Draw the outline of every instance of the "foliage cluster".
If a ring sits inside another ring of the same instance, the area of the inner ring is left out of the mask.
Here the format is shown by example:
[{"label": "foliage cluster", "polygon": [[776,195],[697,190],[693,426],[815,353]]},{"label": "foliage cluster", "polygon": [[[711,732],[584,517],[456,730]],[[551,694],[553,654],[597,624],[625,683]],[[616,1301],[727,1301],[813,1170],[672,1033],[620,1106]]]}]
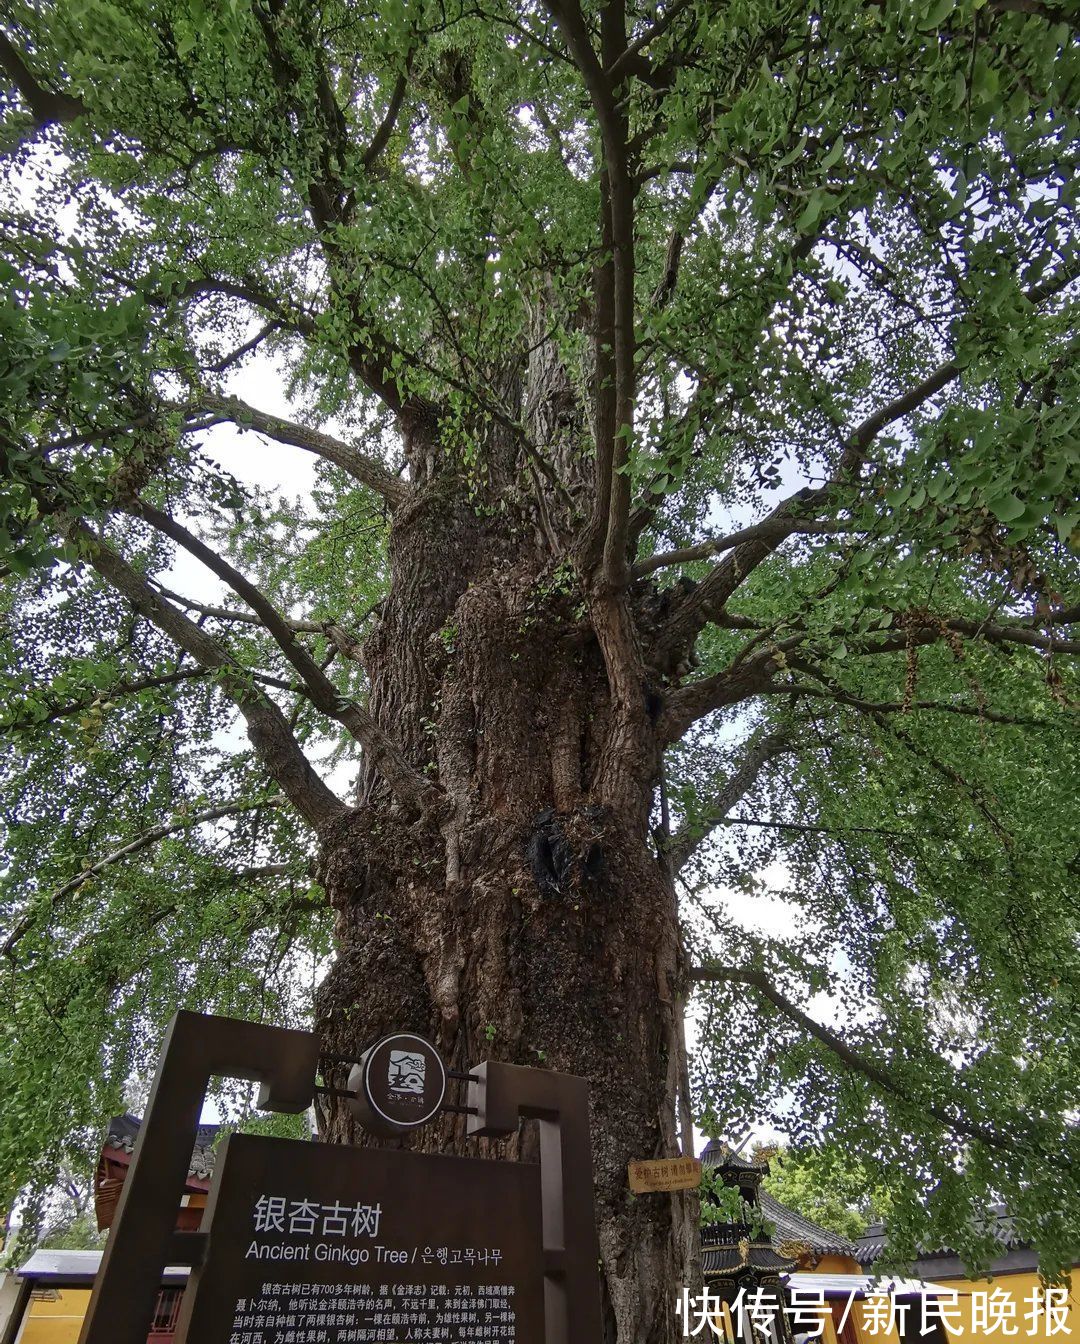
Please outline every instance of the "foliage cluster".
[{"label": "foliage cluster", "polygon": [[[370,714],[360,647],[387,590],[392,513],[427,467],[401,456],[408,429],[434,416],[436,465],[488,511],[494,442],[520,443],[514,500],[563,509],[575,538],[552,550],[552,573],[574,572],[584,619],[609,600],[655,606],[667,729],[664,861],[676,875],[703,1023],[693,1089],[697,1114],[722,1133],[771,1120],[800,1148],[822,1137],[885,1192],[897,1257],[932,1235],[985,1262],[981,1209],[1002,1196],[1052,1273],[1080,1254],[1080,943],[1077,936],[1078,379],[1077,341],[1080,43],[1065,6],[995,0],[906,3],[670,0],[666,7],[603,0],[386,0],[374,11],[348,0],[14,0],[0,17],[0,287],[0,703],[3,870],[0,874],[0,1207],[21,1186],[47,1187],[72,1143],[88,1150],[177,1005],[282,1021],[306,1020],[311,980],[328,951],[330,914],[312,874],[312,825],[341,809],[363,747],[403,789],[422,791]],[[520,380],[544,352],[557,359],[576,409],[537,443]],[[316,455],[311,490],[263,489],[253,478],[267,439]],[[612,267],[621,278],[620,341],[593,340],[597,286]],[[603,565],[581,563],[580,533],[594,514],[612,529]],[[592,414],[611,389],[593,362],[618,362],[619,414]],[[581,497],[596,460],[607,497]],[[599,57],[617,23],[623,50]]]}]

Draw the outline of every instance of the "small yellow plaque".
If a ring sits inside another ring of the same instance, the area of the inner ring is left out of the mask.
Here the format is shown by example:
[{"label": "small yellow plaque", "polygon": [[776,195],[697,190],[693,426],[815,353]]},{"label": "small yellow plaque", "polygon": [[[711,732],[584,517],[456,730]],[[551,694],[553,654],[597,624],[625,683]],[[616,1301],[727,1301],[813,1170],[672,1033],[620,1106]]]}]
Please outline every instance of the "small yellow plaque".
[{"label": "small yellow plaque", "polygon": [[702,1173],[702,1166],[699,1160],[691,1158],[665,1158],[661,1159],[634,1161],[628,1165],[629,1184],[632,1192],[637,1193],[661,1192],[694,1189],[699,1185]]}]

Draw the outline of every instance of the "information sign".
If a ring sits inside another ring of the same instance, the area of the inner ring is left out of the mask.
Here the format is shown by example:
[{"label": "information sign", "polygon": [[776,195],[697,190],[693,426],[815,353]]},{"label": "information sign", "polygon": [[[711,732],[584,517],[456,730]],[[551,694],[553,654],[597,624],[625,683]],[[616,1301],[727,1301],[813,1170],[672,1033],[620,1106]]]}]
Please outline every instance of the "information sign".
[{"label": "information sign", "polygon": [[545,1338],[540,1170],[536,1165],[337,1146],[232,1134],[220,1154],[203,1224],[211,1228],[205,1262],[194,1270],[178,1324],[177,1344],[277,1344],[313,1340],[326,1344],[406,1344],[412,1341],[440,1341],[444,1344],[541,1344]]},{"label": "information sign", "polygon": [[669,1192],[696,1188],[700,1184],[703,1168],[699,1160],[691,1158],[664,1158],[666,1159],[643,1160],[630,1163],[628,1169],[630,1190],[635,1193]]},{"label": "information sign", "polygon": [[[431,1044],[407,1032],[381,1038],[356,1061],[326,1055],[315,1033],[180,1011],[172,1020],[78,1344],[145,1344],[152,1327],[165,1265],[192,1266],[175,1335],[176,1344],[429,1344],[594,1344],[603,1334],[586,1082],[570,1075],[485,1059],[451,1076]],[[232,1135],[222,1148],[199,1232],[176,1231],[176,1220],[209,1079],[216,1076],[258,1080],[257,1108],[288,1114],[303,1113],[316,1095],[320,1059],[354,1063],[364,1089],[350,1085],[345,1104],[395,1133],[415,1129],[438,1108],[465,1113],[465,1135],[482,1140],[517,1134],[523,1120],[537,1124],[540,1165]],[[462,1104],[447,1106],[443,1100],[448,1077],[468,1084]]]}]

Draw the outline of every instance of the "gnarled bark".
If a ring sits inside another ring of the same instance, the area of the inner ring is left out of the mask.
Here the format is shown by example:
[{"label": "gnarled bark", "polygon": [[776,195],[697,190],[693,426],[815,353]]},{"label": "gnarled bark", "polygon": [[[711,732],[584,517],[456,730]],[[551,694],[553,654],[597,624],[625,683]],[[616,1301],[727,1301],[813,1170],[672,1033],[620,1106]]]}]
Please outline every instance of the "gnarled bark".
[{"label": "gnarled bark", "polygon": [[[365,652],[374,717],[400,743],[411,765],[436,780],[448,800],[439,814],[409,815],[373,771],[361,778],[360,807],[323,830],[321,876],[337,915],[338,956],[318,999],[319,1027],[330,1051],[350,1055],[390,1028],[414,1029],[434,1039],[451,1068],[462,1069],[486,1057],[583,1074],[591,1081],[596,1188],[608,1339],[655,1344],[675,1339],[674,1295],[688,1278],[696,1210],[687,1195],[632,1198],[626,1185],[628,1160],[676,1153],[675,1102],[681,1036],[677,1025],[680,942],[671,886],[650,842],[648,820],[662,742],[643,707],[619,767],[621,793],[613,794],[608,777],[613,706],[607,668],[579,583],[551,551],[514,488],[501,488],[498,511],[448,471],[434,469],[396,513],[391,542],[392,586]],[[425,1150],[475,1152],[461,1117],[448,1116],[410,1141]],[[350,1142],[370,1142],[339,1106],[324,1117],[327,1137]],[[503,1156],[533,1156],[527,1133],[510,1144],[482,1146]],[[438,456],[414,445],[429,464]]]}]

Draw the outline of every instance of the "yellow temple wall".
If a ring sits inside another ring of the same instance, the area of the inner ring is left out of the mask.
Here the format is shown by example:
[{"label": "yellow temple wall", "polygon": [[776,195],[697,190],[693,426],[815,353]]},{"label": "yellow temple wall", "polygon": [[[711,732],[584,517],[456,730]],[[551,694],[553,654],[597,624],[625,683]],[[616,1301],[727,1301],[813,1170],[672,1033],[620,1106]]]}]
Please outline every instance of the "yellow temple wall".
[{"label": "yellow temple wall", "polygon": [[[967,1341],[1013,1339],[1043,1342],[1057,1340],[1070,1344],[1080,1341],[1080,1283],[1074,1283],[1068,1295],[1068,1310],[1063,1329],[1050,1335],[1043,1321],[1036,1325],[1027,1319],[1033,1293],[1043,1293],[1043,1287],[1036,1273],[1010,1273],[995,1276],[989,1279],[937,1279],[942,1286],[956,1291],[958,1298],[955,1316],[957,1329],[948,1331],[950,1343],[963,1344]],[[992,1327],[992,1334],[975,1321],[976,1312],[973,1295],[993,1293],[996,1289],[1007,1293],[1014,1306],[1014,1312],[1004,1329]],[[1015,1326],[1015,1335],[1008,1326]]]},{"label": "yellow temple wall", "polygon": [[813,1272],[825,1274],[847,1274],[862,1275],[864,1271],[858,1261],[851,1257],[839,1255],[827,1255],[820,1258],[809,1271],[799,1271],[803,1272]]},{"label": "yellow temple wall", "polygon": [[57,1299],[53,1301],[31,1300],[21,1333],[18,1337],[18,1344],[77,1344],[80,1329],[89,1304],[90,1290],[78,1288],[62,1288],[57,1291]]},{"label": "yellow temple wall", "polygon": [[[1019,1344],[1026,1339],[1033,1344],[1080,1344],[1080,1281],[1074,1283],[1069,1292],[1067,1313],[1062,1326],[1049,1334],[1043,1321],[1036,1325],[1027,1319],[1032,1294],[1044,1290],[1036,1273],[1006,1273],[987,1279],[930,1279],[957,1293],[956,1311],[945,1322],[949,1344],[967,1344],[972,1341],[1013,1339]],[[996,1289],[1007,1293],[1013,1305],[1012,1314],[1003,1318],[1008,1323],[1005,1330],[1000,1327],[988,1329],[976,1321],[975,1294],[993,1293]],[[864,1304],[855,1302],[850,1315],[860,1344],[898,1344],[897,1332],[868,1329]],[[855,1262],[845,1257],[827,1256],[809,1271],[825,1274],[851,1274],[864,1272]],[[830,1313],[824,1312],[824,1328],[820,1338],[822,1344],[839,1344]],[[1015,1327],[1015,1335],[1008,1326]]]}]

